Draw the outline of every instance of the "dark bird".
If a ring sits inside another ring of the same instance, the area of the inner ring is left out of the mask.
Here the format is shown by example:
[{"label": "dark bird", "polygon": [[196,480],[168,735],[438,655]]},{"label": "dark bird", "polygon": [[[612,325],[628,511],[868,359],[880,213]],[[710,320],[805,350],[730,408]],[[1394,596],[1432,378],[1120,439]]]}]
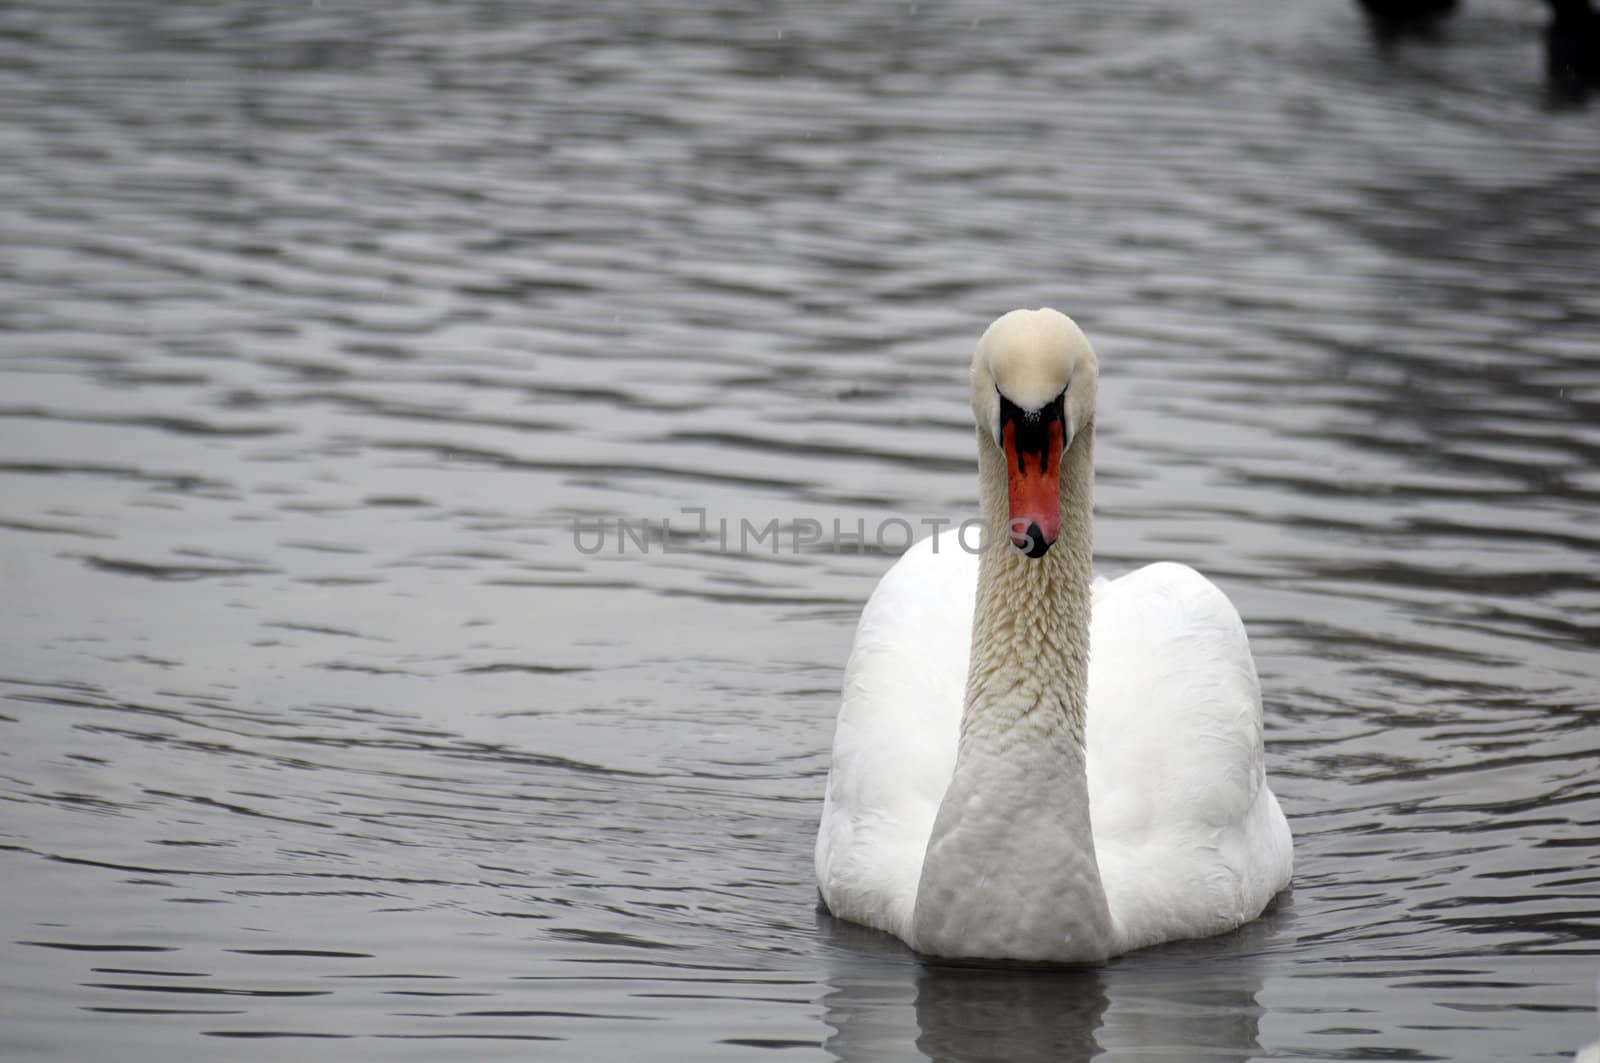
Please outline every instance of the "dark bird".
[{"label": "dark bird", "polygon": [[1376,34],[1383,40],[1404,36],[1424,35],[1435,29],[1440,22],[1458,8],[1458,0],[1358,0]]},{"label": "dark bird", "polygon": [[1554,16],[1545,31],[1547,75],[1552,90],[1564,97],[1581,100],[1590,88],[1600,85],[1600,16],[1591,6],[1589,0],[1547,0]]}]

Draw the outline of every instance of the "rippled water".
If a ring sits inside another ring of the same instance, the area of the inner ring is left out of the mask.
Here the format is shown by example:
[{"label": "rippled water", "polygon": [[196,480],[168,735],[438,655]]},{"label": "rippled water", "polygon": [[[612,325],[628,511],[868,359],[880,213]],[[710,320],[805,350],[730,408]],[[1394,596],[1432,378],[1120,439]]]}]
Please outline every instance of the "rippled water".
[{"label": "rippled water", "polygon": [[[1544,105],[1538,4],[1473,0],[1441,40],[1378,51],[1346,3],[805,4],[19,1],[0,11],[0,740],[0,1056],[56,1060],[244,1057],[607,1059],[1047,1059],[1562,1059],[1594,1036],[1600,952],[1600,283],[1600,114]],[[966,517],[976,491],[964,372],[975,335],[1000,310],[1045,303],[1074,312],[1096,341],[1103,367],[1097,535],[1103,571],[1174,557],[1212,574],[1246,616],[1268,696],[1269,764],[1298,840],[1293,894],[1243,932],[1059,974],[928,968],[891,941],[817,915],[810,857],[840,674],[857,610],[896,547],[869,541],[883,520]],[[808,520],[870,529],[868,550],[791,547]],[[717,528],[776,520],[785,540],[724,551]],[[576,516],[613,522],[599,554],[573,539]],[[617,518],[657,529],[648,553],[615,536]]]}]

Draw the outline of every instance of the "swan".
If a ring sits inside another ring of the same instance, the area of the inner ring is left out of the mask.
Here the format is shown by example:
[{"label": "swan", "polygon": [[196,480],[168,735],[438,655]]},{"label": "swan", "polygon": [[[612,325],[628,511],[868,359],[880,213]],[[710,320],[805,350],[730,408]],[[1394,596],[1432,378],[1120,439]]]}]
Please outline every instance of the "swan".
[{"label": "swan", "polygon": [[1259,684],[1242,622],[1223,592],[1186,565],[1155,563],[1113,581],[1091,581],[1092,460],[1098,367],[1088,340],[1070,317],[1049,308],[1011,311],[991,324],[978,343],[970,369],[984,525],[1006,531],[981,550],[975,522],[917,542],[886,572],[862,612],[846,669],[815,853],[820,900],[833,916],[886,931],[928,957],[1051,963],[1093,962],[1163,941],[1220,934],[1255,918],[1292,877],[1290,828],[1265,777]]}]

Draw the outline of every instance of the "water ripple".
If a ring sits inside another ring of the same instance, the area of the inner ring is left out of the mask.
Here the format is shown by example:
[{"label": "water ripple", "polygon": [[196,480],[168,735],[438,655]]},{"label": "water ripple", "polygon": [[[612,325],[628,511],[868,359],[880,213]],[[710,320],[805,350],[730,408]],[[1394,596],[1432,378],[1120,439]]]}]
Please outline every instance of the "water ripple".
[{"label": "water ripple", "polygon": [[[1596,535],[1600,233],[1593,113],[1542,107],[1536,5],[1475,1],[1436,43],[1374,48],[1351,5],[1117,3],[857,6],[427,4],[207,5],[73,0],[0,9],[0,111],[9,161],[0,280],[0,579],[8,605],[0,651],[0,861],[15,898],[4,917],[0,1055],[171,1059],[201,1041],[337,1039],[352,1058],[444,1040],[484,1058],[734,1058],[762,1048],[810,1058],[1561,1058],[1593,1036],[1600,775]],[[799,530],[966,517],[975,492],[965,363],[974,335],[999,308],[1059,304],[1085,323],[1102,358],[1096,541],[1107,574],[1170,557],[1212,574],[1248,622],[1268,700],[1269,764],[1297,834],[1297,886],[1262,922],[1219,941],[1181,944],[1062,976],[922,966],[897,944],[816,915],[809,857],[838,681],[857,610],[898,544],[800,543]],[[743,522],[779,529],[772,548],[723,542]],[[581,550],[580,520],[610,522],[603,551]]]}]

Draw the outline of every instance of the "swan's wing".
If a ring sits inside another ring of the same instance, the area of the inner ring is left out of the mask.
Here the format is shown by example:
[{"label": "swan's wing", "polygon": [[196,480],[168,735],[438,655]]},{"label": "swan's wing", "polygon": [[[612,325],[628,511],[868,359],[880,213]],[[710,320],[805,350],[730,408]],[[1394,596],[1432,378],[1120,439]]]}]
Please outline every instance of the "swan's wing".
[{"label": "swan's wing", "polygon": [[885,574],[863,610],[847,666],[816,853],[816,868],[823,901],[835,915],[909,938],[921,868],[933,822],[953,772],[969,653],[979,559],[961,547],[953,530],[915,544]]},{"label": "swan's wing", "polygon": [[1096,588],[1089,671],[1088,771],[1097,853],[1112,915],[1129,947],[1220,932],[1254,917],[1290,877],[1292,857],[1288,826],[1265,780],[1260,690],[1244,627],[1234,607],[1216,586],[1185,565],[1155,564]]}]

